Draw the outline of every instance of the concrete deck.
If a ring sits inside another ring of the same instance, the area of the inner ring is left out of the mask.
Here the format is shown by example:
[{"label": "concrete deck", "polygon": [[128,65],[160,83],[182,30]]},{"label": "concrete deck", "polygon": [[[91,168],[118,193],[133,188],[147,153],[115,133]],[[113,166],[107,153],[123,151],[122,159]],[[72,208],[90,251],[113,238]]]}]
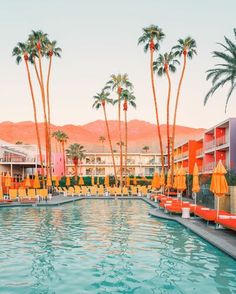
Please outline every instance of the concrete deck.
[{"label": "concrete deck", "polygon": [[211,224],[207,226],[206,222],[198,218],[183,219],[177,215],[172,215],[164,213],[164,211],[159,209],[157,203],[154,202],[144,197],[131,196],[127,197],[122,196],[112,197],[107,197],[81,196],[67,197],[60,195],[58,195],[47,201],[41,201],[34,204],[26,203],[28,204],[22,204],[17,202],[6,204],[0,204],[0,208],[13,207],[50,207],[55,206],[62,205],[85,199],[104,199],[108,200],[121,199],[130,199],[141,200],[151,205],[153,209],[150,210],[149,214],[154,217],[158,218],[177,222],[193,232],[205,240],[235,259],[236,259],[236,232],[231,230],[223,229],[216,229],[215,225]]}]

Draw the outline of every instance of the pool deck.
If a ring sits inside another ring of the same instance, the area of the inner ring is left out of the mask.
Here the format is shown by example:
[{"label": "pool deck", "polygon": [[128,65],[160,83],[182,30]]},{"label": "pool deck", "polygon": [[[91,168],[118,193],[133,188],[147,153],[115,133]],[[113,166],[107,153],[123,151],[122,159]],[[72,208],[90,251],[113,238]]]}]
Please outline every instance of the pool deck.
[{"label": "pool deck", "polygon": [[35,204],[29,203],[25,204],[17,203],[18,202],[6,204],[1,203],[0,208],[12,207],[51,207],[55,206],[62,205],[85,199],[108,199],[112,200],[127,199],[136,199],[142,200],[152,206],[152,208],[149,212],[150,216],[162,219],[174,221],[179,223],[199,236],[216,247],[232,257],[236,260],[236,232],[231,230],[223,229],[216,229],[215,225],[211,224],[207,226],[206,222],[199,218],[184,219],[177,215],[166,214],[163,210],[159,209],[157,203],[154,202],[144,197],[131,196],[127,197],[121,196],[123,197],[109,197],[81,196],[67,197],[60,195],[54,196],[51,200],[38,202]]}]

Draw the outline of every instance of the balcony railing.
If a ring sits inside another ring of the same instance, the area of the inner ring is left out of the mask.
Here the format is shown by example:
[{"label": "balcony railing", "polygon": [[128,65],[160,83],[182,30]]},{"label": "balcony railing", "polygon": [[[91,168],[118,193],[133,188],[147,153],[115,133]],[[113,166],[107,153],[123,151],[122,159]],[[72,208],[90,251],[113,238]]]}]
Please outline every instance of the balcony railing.
[{"label": "balcony railing", "polygon": [[215,166],[215,162],[211,162],[207,163],[204,167],[204,171],[212,171],[213,170]]},{"label": "balcony railing", "polygon": [[182,158],[187,158],[189,154],[188,155],[188,151],[186,151],[182,153]]},{"label": "balcony railing", "polygon": [[211,149],[215,147],[215,142],[216,141],[212,140],[205,143],[205,149],[207,150]]},{"label": "balcony railing", "polygon": [[203,148],[199,148],[201,149],[197,149],[196,152],[196,156],[200,156],[203,155]]},{"label": "balcony railing", "polygon": [[222,137],[218,137],[216,140],[216,146],[219,146],[224,145],[228,143],[228,138],[225,136],[220,136]]}]

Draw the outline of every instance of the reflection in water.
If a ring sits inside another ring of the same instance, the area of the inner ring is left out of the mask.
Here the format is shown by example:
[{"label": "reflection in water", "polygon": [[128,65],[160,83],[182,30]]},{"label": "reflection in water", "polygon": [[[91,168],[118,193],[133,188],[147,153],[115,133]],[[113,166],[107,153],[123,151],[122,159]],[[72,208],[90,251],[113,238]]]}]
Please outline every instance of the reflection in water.
[{"label": "reflection in water", "polygon": [[1,265],[0,270],[0,293],[34,294],[79,293],[202,293],[219,293],[223,294],[236,293],[236,262],[176,223],[165,221],[159,221],[148,216],[149,206],[140,200],[133,201],[127,200],[84,200],[79,202],[53,208],[28,208],[0,209],[0,261]]}]

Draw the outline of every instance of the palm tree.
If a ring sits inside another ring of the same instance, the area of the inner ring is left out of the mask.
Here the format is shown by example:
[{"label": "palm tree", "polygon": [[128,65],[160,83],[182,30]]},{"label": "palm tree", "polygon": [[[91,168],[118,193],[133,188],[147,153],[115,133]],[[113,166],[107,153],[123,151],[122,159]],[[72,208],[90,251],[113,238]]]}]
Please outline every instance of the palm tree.
[{"label": "palm tree", "polygon": [[149,146],[145,146],[141,149],[147,153],[150,149],[150,147]]},{"label": "palm tree", "polygon": [[188,38],[178,40],[178,44],[171,49],[175,51],[174,52],[175,56],[179,56],[180,58],[183,54],[183,66],[178,86],[176,98],[175,102],[174,117],[172,133],[172,143],[171,141],[172,149],[172,156],[171,161],[172,173],[171,171],[172,177],[172,181],[173,183],[174,165],[174,150],[175,138],[176,122],[178,105],[182,83],[186,67],[187,60],[187,56],[191,60],[195,54],[196,55],[197,54],[196,49],[196,42],[193,38],[189,37],[186,37]]},{"label": "palm tree", "polygon": [[37,139],[37,143],[39,155],[40,162],[41,168],[41,172],[42,176],[44,176],[43,159],[42,153],[41,142],[39,132],[38,122],[37,115],[37,109],[36,104],[33,87],[31,76],[28,63],[29,61],[29,52],[30,50],[27,44],[20,42],[19,42],[16,47],[15,46],[11,55],[16,56],[16,63],[19,65],[23,58],[25,63],[27,74],[30,90],[32,101],[34,117],[36,135]]},{"label": "palm tree", "polygon": [[161,53],[153,64],[153,68],[154,72],[157,72],[157,75],[160,76],[166,75],[168,82],[168,90],[166,111],[167,117],[167,146],[168,170],[170,167],[170,136],[169,115],[170,108],[171,88],[171,81],[169,73],[169,71],[175,74],[176,70],[176,64],[179,64],[179,62],[175,57],[175,55],[171,52],[167,53],[163,55]]},{"label": "palm tree", "polygon": [[[125,149],[125,182],[127,186],[127,162],[128,144],[128,130],[127,115],[128,105],[132,106],[132,107],[136,108],[136,104],[135,102],[136,98],[133,93],[126,89],[124,91],[123,89],[120,99],[120,101],[123,101],[123,108],[125,119],[125,145],[124,143]],[[117,103],[118,101],[119,100],[115,100],[114,103]]]},{"label": "palm tree", "polygon": [[[42,57],[45,56],[47,47],[49,42],[48,35],[39,30],[40,31],[32,31],[28,38],[28,43],[31,48],[31,52],[38,58],[39,66],[39,74],[37,74],[37,76],[41,92],[42,104],[43,108],[44,124],[45,137],[46,155],[46,168],[48,174],[49,162],[49,151],[48,140],[49,142],[48,135],[48,127],[46,103],[44,85],[44,83],[42,65]],[[35,63],[35,68],[37,71],[37,66]]]},{"label": "palm tree", "polygon": [[162,30],[162,29],[155,25],[151,25],[148,27],[142,29],[143,33],[138,40],[138,45],[140,44],[144,44],[144,52],[146,53],[149,48],[150,52],[150,67],[151,81],[153,96],[155,109],[157,126],[157,131],[160,147],[161,159],[163,171],[164,169],[164,157],[162,141],[160,126],[158,108],[155,86],[154,81],[153,62],[154,52],[158,50],[160,46],[160,42],[164,39],[165,35]]},{"label": "palm tree", "polygon": [[69,139],[68,135],[64,132],[60,130],[58,130],[52,133],[52,137],[53,137],[61,144],[63,157],[64,177],[66,173],[66,168],[65,151],[65,145],[68,139]]},{"label": "palm tree", "polygon": [[106,104],[113,104],[112,98],[111,100],[109,97],[110,93],[108,92],[106,87],[104,88],[103,88],[101,92],[96,94],[93,98],[95,100],[92,106],[94,108],[98,109],[102,107],[104,115],[106,126],[108,140],[111,154],[112,158],[114,173],[116,185],[117,185],[117,178],[116,167],[115,162],[114,155],[110,133],[109,127],[107,119],[106,108]]},{"label": "palm tree", "polygon": [[46,55],[49,59],[49,65],[48,70],[46,91],[47,93],[47,111],[48,129],[48,145],[49,151],[48,149],[49,157],[49,162],[50,172],[51,170],[51,127],[51,120],[50,107],[49,88],[50,78],[52,62],[52,58],[53,56],[61,58],[60,52],[62,51],[60,47],[57,47],[57,41],[48,41],[46,44],[45,52],[46,50]]},{"label": "palm tree", "polygon": [[[121,126],[121,96],[123,88],[126,89],[130,89],[130,91],[133,87],[132,83],[130,82],[127,74],[122,74],[115,75],[113,73],[110,78],[112,78],[107,82],[107,86],[111,88],[112,91],[116,91],[118,95],[118,101],[117,99],[118,107],[118,123],[119,135],[119,139],[120,143],[122,141]],[[120,186],[122,190],[123,184],[123,157],[122,144],[120,144]]]},{"label": "palm tree", "polygon": [[104,153],[104,143],[106,139],[105,137],[101,135],[100,137],[99,135],[99,143],[100,141],[102,145],[102,149]]},{"label": "palm tree", "polygon": [[75,181],[79,180],[78,179],[78,162],[82,163],[81,162],[84,157],[85,159],[85,152],[86,152],[83,145],[77,144],[79,143],[76,143],[69,145],[68,149],[66,149],[66,153],[69,159],[70,158],[73,162],[75,170]]},{"label": "palm tree", "polygon": [[[227,106],[230,98],[232,94],[236,87],[236,44],[232,41],[226,37],[224,37],[226,45],[220,43],[218,44],[224,48],[224,52],[218,51],[213,51],[213,58],[219,58],[222,62],[219,64],[215,64],[215,68],[207,70],[207,80],[212,79],[212,87],[206,95],[204,101],[205,106],[210,96],[212,96],[218,88],[222,87],[226,84],[230,84],[229,91],[226,98],[225,109],[225,113],[227,110]],[[234,28],[234,35],[236,40],[236,28]]]}]

